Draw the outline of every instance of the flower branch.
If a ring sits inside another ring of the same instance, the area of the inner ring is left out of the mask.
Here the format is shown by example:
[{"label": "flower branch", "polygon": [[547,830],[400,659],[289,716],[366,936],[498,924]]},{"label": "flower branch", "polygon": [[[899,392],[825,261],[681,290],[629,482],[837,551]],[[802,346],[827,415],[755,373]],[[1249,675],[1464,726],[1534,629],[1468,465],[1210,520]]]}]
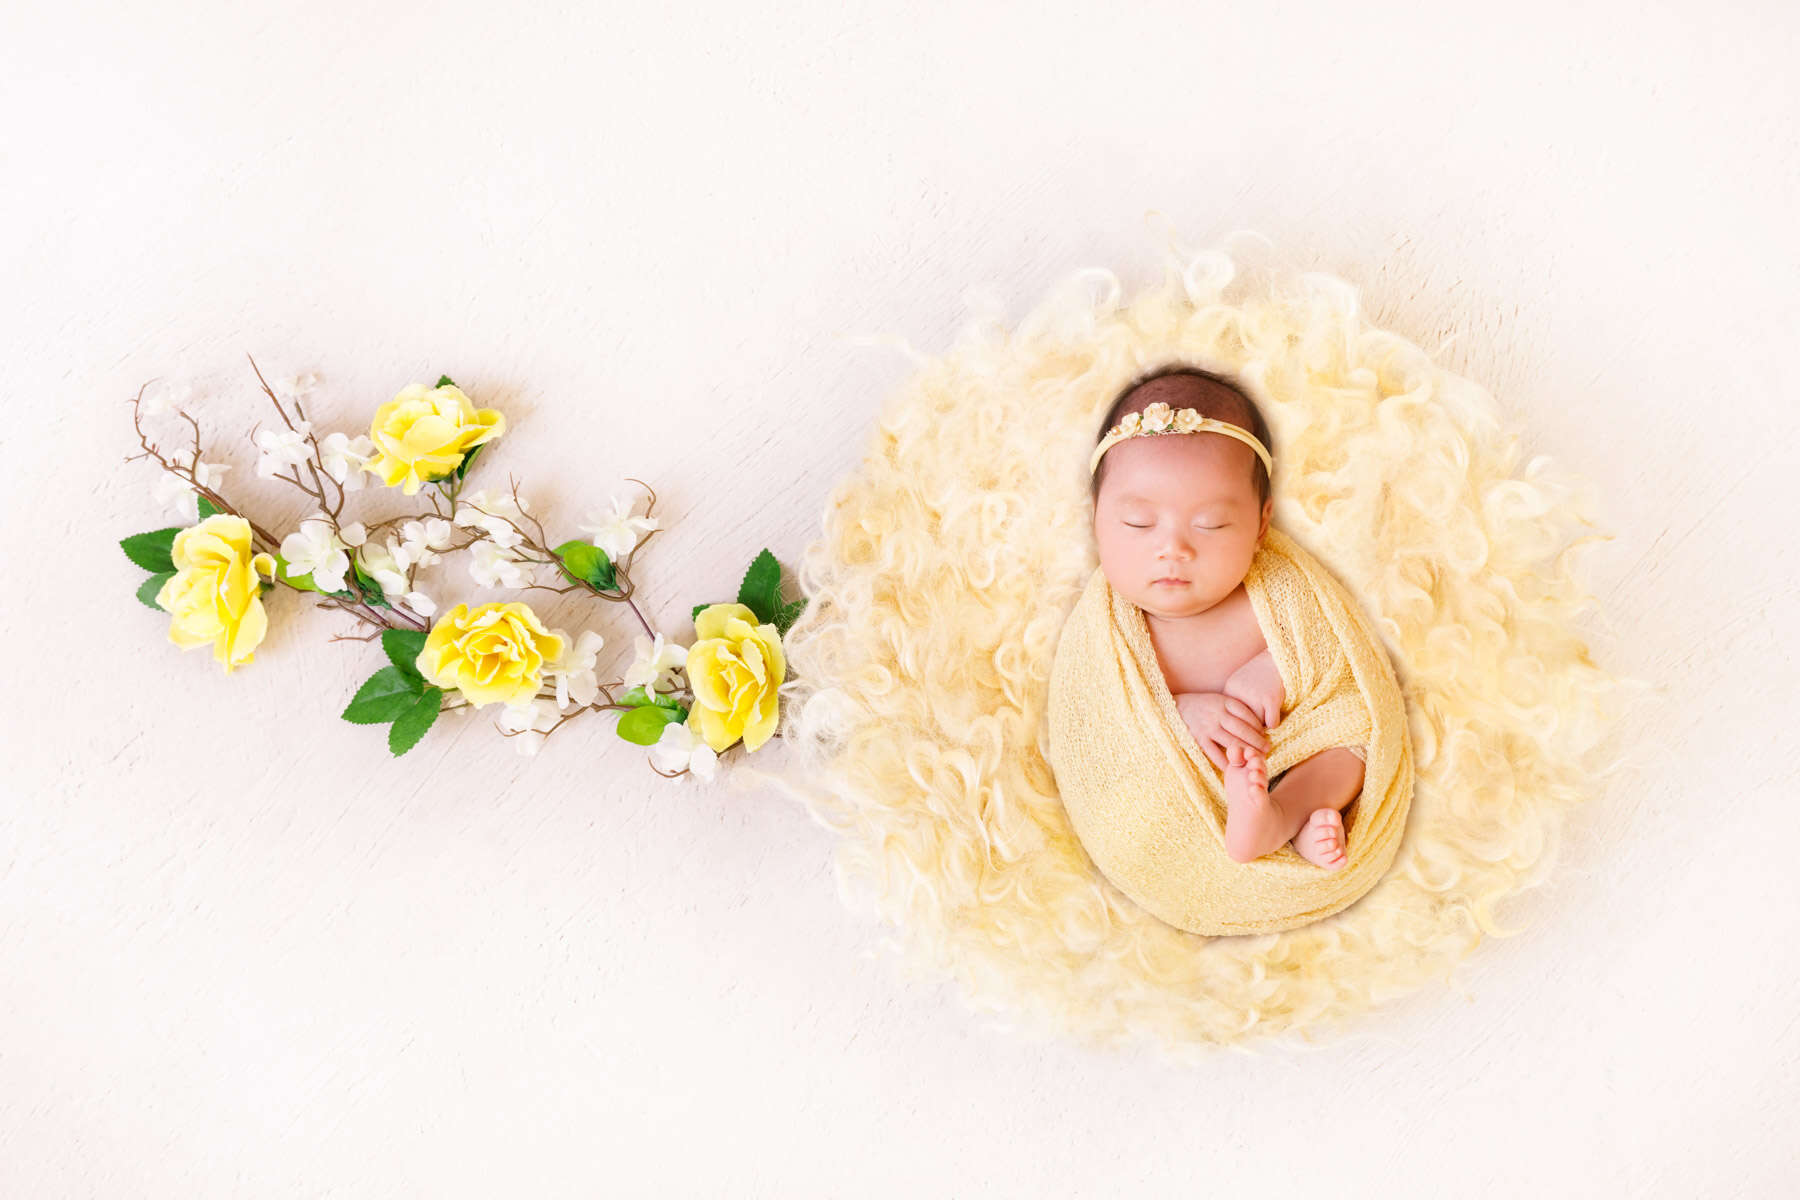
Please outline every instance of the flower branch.
[{"label": "flower branch", "polygon": [[[634,601],[635,552],[660,530],[654,488],[632,478],[649,496],[643,515],[615,494],[611,512],[578,526],[587,537],[554,543],[509,472],[507,492],[462,494],[475,459],[508,428],[502,413],[476,407],[447,375],[434,386],[413,383],[377,409],[367,435],[318,434],[301,398],[311,385],[272,386],[252,357],[251,368],[285,429],[255,431],[259,475],[285,482],[305,494],[318,510],[281,539],[229,506],[214,486],[227,465],[202,463],[199,423],[177,408],[195,432],[191,461],[164,456],[143,428],[145,385],[131,403],[142,457],[154,458],[196,504],[197,523],[122,539],[127,557],[153,573],[138,589],[139,600],[170,615],[169,640],[185,649],[209,645],[228,673],[251,662],[269,623],[261,598],[278,584],[315,595],[318,607],[347,613],[372,630],[329,639],[380,644],[388,661],[358,689],[342,716],[355,724],[387,724],[390,752],[404,755],[444,713],[500,703],[499,731],[527,754],[584,712],[616,712],[618,738],[649,748],[651,768],[665,778],[713,775],[720,753],[740,744],[751,754],[778,733],[779,698],[787,671],[781,638],[806,604],[780,598],[781,567],[766,549],[755,557],[732,602],[694,605],[692,645],[667,640]],[[627,604],[643,633],[624,677],[601,685],[593,668],[606,640],[598,632],[551,629],[522,601],[456,605],[433,621],[437,603],[418,588],[418,569],[464,551],[476,584],[568,594],[576,591]],[[410,496],[429,485],[429,511],[366,524],[343,521],[347,498],[371,477]],[[535,582],[526,568],[554,567],[564,583]]]}]

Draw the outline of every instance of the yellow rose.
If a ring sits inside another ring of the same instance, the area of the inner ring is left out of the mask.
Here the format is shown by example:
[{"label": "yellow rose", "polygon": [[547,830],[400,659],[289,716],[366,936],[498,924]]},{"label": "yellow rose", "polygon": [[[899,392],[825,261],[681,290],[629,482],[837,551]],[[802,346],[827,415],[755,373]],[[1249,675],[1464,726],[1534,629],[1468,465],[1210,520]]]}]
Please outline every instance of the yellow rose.
[{"label": "yellow rose", "polygon": [[487,603],[472,610],[465,604],[459,604],[434,625],[414,665],[431,684],[458,691],[476,708],[499,700],[523,706],[540,690],[545,663],[555,661],[563,652],[563,639],[550,632],[528,605],[521,602]]},{"label": "yellow rose", "polygon": [[716,754],[725,750],[742,737],[747,751],[754,752],[773,735],[778,719],[778,690],[785,677],[785,656],[776,626],[767,623],[759,624],[753,611],[743,604],[712,604],[695,616],[696,642],[687,652],[686,672],[696,700],[687,722]]},{"label": "yellow rose", "polygon": [[160,587],[154,603],[172,615],[168,639],[185,650],[210,643],[228,675],[238,666],[253,663],[253,651],[267,635],[267,617],[261,602],[261,575],[275,576],[276,564],[272,554],[253,552],[252,528],[242,516],[217,513],[175,534],[170,552],[177,572]]},{"label": "yellow rose", "polygon": [[376,411],[369,435],[379,451],[366,468],[380,475],[386,486],[403,485],[404,495],[414,495],[424,483],[453,474],[468,452],[505,432],[505,417],[495,409],[476,410],[469,398],[452,383],[434,388],[412,383]]}]

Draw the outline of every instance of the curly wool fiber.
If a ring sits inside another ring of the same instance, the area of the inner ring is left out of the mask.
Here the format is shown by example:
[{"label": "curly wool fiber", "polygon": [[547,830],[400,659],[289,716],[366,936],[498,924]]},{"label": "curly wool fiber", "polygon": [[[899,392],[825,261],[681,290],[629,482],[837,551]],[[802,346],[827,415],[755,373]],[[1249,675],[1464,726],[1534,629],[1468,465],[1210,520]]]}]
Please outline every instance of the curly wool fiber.
[{"label": "curly wool fiber", "polygon": [[[1627,692],[1641,685],[1598,668],[1570,626],[1592,599],[1572,579],[1568,551],[1596,537],[1577,491],[1536,456],[1517,474],[1517,438],[1503,432],[1489,395],[1402,336],[1363,324],[1351,285],[1319,272],[1250,288],[1230,255],[1211,249],[1184,261],[1172,250],[1163,282],[1126,305],[1110,271],[1081,271],[1013,329],[975,321],[952,352],[926,359],[886,405],[860,467],[839,483],[797,573],[809,604],[784,641],[793,674],[782,731],[790,761],[775,775],[738,767],[732,785],[773,783],[839,835],[835,867],[843,901],[894,926],[911,975],[955,974],[968,1006],[1039,1034],[1069,1033],[1100,1046],[1150,1038],[1174,1055],[1338,1024],[1448,975],[1496,925],[1496,904],[1543,881],[1555,863],[1564,816],[1624,762],[1599,750]],[[1076,840],[1046,761],[1046,698],[1057,636],[1096,564],[1086,464],[1107,406],[1133,377],[1174,360],[1234,374],[1262,405],[1275,437],[1274,522],[1306,546],[1360,599],[1397,669],[1415,755],[1416,791],[1403,842],[1388,873],[1353,907],[1285,932],[1214,938],[1180,931],[1143,911],[1102,877]]]}]

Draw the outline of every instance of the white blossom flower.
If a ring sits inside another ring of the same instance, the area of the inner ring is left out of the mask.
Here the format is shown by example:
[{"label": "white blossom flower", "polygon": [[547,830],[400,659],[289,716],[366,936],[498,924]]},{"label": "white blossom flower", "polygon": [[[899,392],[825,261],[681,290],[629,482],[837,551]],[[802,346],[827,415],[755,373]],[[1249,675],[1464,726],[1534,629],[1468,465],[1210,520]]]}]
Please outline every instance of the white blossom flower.
[{"label": "white blossom flower", "polygon": [[650,760],[659,770],[675,773],[685,770],[703,780],[712,780],[717,772],[717,755],[703,739],[696,737],[686,723],[672,722],[664,727],[658,741],[650,747]]},{"label": "white blossom flower", "polygon": [[443,557],[439,552],[449,548],[453,540],[453,527],[449,521],[438,517],[427,517],[422,520],[416,519],[405,522],[401,529],[403,550],[409,562],[428,566]]},{"label": "white blossom flower", "polygon": [[311,452],[306,438],[310,428],[309,422],[299,420],[294,429],[258,430],[255,441],[263,450],[256,470],[260,477],[273,478],[288,466],[296,468],[309,461]]},{"label": "white blossom flower", "polygon": [[636,501],[628,497],[616,494],[611,497],[612,512],[578,525],[579,529],[590,536],[593,544],[605,552],[613,563],[619,563],[634,550],[644,534],[658,529],[660,525],[656,518],[632,516],[630,511]]},{"label": "white blossom flower", "polygon": [[559,710],[568,708],[572,700],[579,705],[589,704],[600,694],[594,668],[598,651],[604,646],[604,637],[592,631],[583,631],[576,640],[561,629],[551,631],[562,641],[563,653],[557,660],[547,665],[546,669],[554,679]]},{"label": "white blossom flower", "polygon": [[230,464],[210,463],[201,462],[194,469],[195,480],[201,486],[213,490],[222,478],[223,474],[231,469]]},{"label": "white blossom flower", "polygon": [[473,542],[470,548],[470,574],[477,584],[488,587],[522,588],[532,583],[532,574],[508,550],[492,541],[484,539]]},{"label": "white blossom flower", "polygon": [[459,498],[453,521],[457,526],[479,528],[499,546],[510,549],[524,540],[520,531],[529,507],[521,497],[516,504],[511,493],[483,489]]},{"label": "white blossom flower", "polygon": [[158,476],[154,484],[154,498],[158,507],[185,517],[195,493],[187,480],[171,472],[165,471]]},{"label": "white blossom flower", "polygon": [[350,563],[346,543],[339,538],[326,514],[320,512],[303,520],[298,530],[284,538],[280,546],[281,555],[286,561],[289,575],[310,574],[320,590],[328,593],[343,590]]},{"label": "white blossom flower", "polygon": [[272,386],[279,397],[289,400],[301,399],[310,394],[316,387],[318,380],[317,373],[308,371],[276,381]]},{"label": "white blossom flower", "polygon": [[360,490],[368,481],[367,463],[376,453],[375,443],[365,434],[352,438],[341,432],[332,432],[325,437],[319,447],[321,462],[324,471],[347,491]]},{"label": "white blossom flower", "polygon": [[[165,469],[158,477],[153,487],[155,499],[158,505],[180,516],[195,512],[194,504],[197,494],[186,478]],[[195,478],[200,485],[209,489],[215,488],[225,472],[231,469],[229,464],[201,463],[194,470]]]},{"label": "white blossom flower", "polygon": [[642,686],[649,692],[665,690],[663,685],[673,683],[672,672],[686,665],[688,648],[679,644],[665,643],[663,633],[657,632],[653,641],[639,634],[636,638],[636,657],[622,677],[627,687]]},{"label": "white blossom flower", "polygon": [[158,381],[145,390],[140,405],[142,415],[158,415],[180,407],[192,398],[193,386],[189,381]]},{"label": "white blossom flower", "polygon": [[[344,542],[357,546],[357,560],[366,575],[378,584],[389,603],[403,604],[420,616],[432,616],[437,610],[436,602],[424,592],[410,589],[406,574],[410,563],[404,551],[391,537],[379,543],[366,540],[366,532],[360,522],[343,528]],[[350,542],[350,536],[355,536],[355,542]]]},{"label": "white blossom flower", "polygon": [[504,704],[497,718],[497,724],[505,732],[513,734],[511,739],[518,754],[533,757],[547,738],[547,733],[558,724],[560,718],[554,706],[547,700],[533,698],[524,705]]},{"label": "white blossom flower", "polygon": [[359,548],[357,558],[365,574],[380,585],[386,598],[390,600],[405,596],[408,589],[405,564],[392,538],[380,543],[365,541]]},{"label": "white blossom flower", "polygon": [[339,527],[339,536],[348,547],[361,547],[366,540],[367,534],[365,525],[360,521]]}]

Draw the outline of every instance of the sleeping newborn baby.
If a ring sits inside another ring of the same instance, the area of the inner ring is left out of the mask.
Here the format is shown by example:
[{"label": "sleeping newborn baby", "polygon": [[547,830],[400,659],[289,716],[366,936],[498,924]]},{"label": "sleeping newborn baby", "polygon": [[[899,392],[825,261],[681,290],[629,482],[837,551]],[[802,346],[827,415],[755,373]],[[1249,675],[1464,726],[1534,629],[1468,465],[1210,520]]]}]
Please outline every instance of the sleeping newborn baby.
[{"label": "sleeping newborn baby", "polygon": [[[1228,810],[1225,850],[1235,862],[1247,863],[1290,843],[1304,859],[1326,870],[1340,870],[1347,860],[1342,811],[1356,800],[1363,788],[1366,750],[1336,747],[1314,754],[1269,781],[1264,757],[1272,746],[1266,731],[1279,724],[1289,701],[1243,581],[1272,518],[1271,480],[1261,454],[1233,434],[1201,429],[1179,435],[1127,436],[1103,451],[1093,478],[1094,528],[1101,568],[1111,588],[1142,610],[1165,681],[1194,740],[1222,774]],[[1242,430],[1268,448],[1271,437],[1258,407],[1228,378],[1185,366],[1146,375],[1119,397],[1101,428],[1148,417],[1157,425],[1186,408]]]}]

